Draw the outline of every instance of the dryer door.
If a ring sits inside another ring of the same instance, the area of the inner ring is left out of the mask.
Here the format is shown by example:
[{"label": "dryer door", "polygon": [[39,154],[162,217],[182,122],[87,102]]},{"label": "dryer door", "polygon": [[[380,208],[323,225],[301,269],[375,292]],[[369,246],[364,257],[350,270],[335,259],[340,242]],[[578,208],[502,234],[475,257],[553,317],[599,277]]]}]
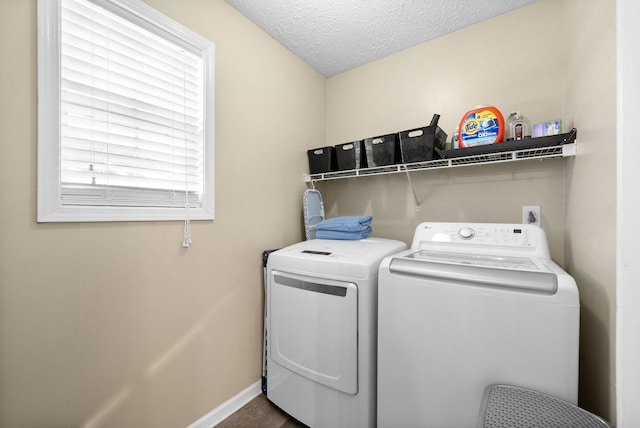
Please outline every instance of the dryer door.
[{"label": "dryer door", "polygon": [[349,394],[357,394],[357,314],[357,287],[355,283],[343,282],[327,279],[297,275],[273,270],[270,280],[270,357],[277,363],[308,379]]}]

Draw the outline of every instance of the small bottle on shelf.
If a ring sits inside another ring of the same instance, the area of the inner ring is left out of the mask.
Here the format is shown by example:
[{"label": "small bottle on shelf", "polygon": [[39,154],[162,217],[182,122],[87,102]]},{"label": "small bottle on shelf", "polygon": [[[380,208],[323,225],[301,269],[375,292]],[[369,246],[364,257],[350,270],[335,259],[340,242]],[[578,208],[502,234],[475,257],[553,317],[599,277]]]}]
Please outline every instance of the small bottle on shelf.
[{"label": "small bottle on shelf", "polygon": [[532,134],[532,125],[530,120],[524,116],[519,111],[511,113],[507,120],[507,128],[508,130],[507,141],[517,140],[521,140],[527,138],[531,138]]}]

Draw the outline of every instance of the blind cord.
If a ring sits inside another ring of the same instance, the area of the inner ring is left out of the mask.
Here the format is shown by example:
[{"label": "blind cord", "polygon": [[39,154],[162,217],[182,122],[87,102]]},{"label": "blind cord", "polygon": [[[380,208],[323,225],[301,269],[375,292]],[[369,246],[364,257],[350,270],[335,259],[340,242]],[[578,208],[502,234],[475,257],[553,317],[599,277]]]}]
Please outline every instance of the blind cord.
[{"label": "blind cord", "polygon": [[192,242],[191,239],[190,225],[189,208],[189,197],[188,168],[187,156],[186,133],[186,84],[184,84],[186,80],[186,75],[184,53],[183,49],[183,61],[182,65],[183,77],[183,86],[182,85],[183,93],[183,123],[185,143],[185,171],[184,175],[185,179],[185,220],[183,234],[183,241],[182,245],[184,248],[188,248]]},{"label": "blind cord", "polygon": [[184,248],[188,248],[192,242],[191,239],[190,226],[189,209],[188,194],[188,190],[187,193],[187,201],[185,205],[185,220],[183,232],[183,241],[182,245]]}]

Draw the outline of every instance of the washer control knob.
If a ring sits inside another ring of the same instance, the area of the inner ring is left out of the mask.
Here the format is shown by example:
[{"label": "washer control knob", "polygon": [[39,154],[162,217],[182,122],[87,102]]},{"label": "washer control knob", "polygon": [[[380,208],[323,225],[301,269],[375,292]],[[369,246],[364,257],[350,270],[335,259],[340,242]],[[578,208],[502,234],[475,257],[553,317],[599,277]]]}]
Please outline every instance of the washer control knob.
[{"label": "washer control knob", "polygon": [[473,229],[468,227],[464,227],[460,229],[459,228],[458,234],[461,239],[468,240],[474,237],[475,233]]}]

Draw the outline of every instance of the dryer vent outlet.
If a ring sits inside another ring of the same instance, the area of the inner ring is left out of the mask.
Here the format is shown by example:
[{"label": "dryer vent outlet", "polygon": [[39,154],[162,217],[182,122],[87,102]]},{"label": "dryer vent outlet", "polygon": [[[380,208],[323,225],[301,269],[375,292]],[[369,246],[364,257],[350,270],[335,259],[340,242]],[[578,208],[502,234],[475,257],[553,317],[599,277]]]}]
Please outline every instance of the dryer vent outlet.
[{"label": "dryer vent outlet", "polygon": [[541,227],[541,206],[522,206],[522,224],[533,224],[537,226]]}]

